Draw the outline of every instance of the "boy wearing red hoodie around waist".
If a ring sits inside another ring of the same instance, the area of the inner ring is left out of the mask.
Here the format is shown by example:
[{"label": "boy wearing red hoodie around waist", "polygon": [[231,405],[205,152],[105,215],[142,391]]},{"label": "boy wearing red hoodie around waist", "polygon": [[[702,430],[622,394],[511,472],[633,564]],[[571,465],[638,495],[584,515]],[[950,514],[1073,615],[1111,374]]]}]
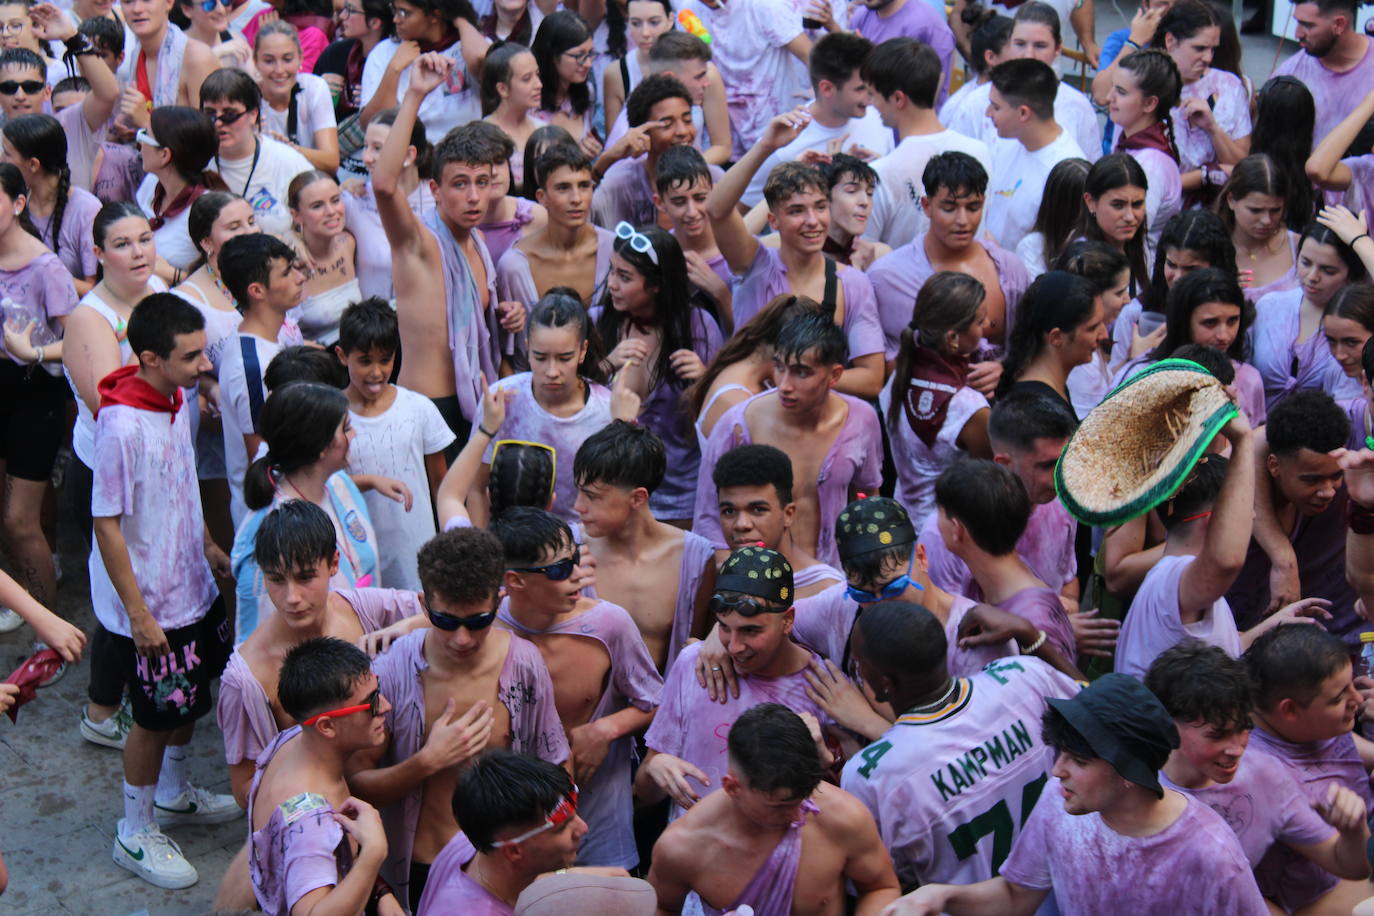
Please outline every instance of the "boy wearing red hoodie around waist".
[{"label": "boy wearing red hoodie around waist", "polygon": [[222,671],[232,641],[211,571],[212,564],[227,576],[229,559],[209,540],[199,503],[190,415],[182,395],[211,364],[205,354],[204,320],[199,311],[175,295],[159,292],[140,301],[128,322],[128,340],[139,364],[115,370],[98,384],[101,397],[96,423],[93,497],[94,543],[89,562],[92,607],[125,668],[134,722],[123,751],[125,816],[119,823],[112,854],[114,862],[160,888],[183,888],[197,882],[197,873],[158,825],[225,822],[243,815],[231,795],[215,795],[190,785],[186,778],[186,749],[196,720],[211,710],[210,681]]}]

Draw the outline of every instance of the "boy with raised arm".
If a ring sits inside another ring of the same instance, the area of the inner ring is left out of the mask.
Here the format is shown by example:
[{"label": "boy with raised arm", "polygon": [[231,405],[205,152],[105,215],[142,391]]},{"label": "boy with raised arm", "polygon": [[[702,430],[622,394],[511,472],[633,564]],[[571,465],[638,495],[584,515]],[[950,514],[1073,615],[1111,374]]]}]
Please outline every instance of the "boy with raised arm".
[{"label": "boy with raised arm", "polygon": [[[1047,781],[1050,759],[1037,727],[1050,698],[1069,698],[1079,691],[1078,683],[1035,658],[1006,658],[966,677],[952,676],[948,670],[945,628],[924,606],[904,601],[884,601],[867,608],[854,630],[853,655],[863,680],[878,702],[889,704],[898,717],[874,741],[846,763],[840,784],[866,805],[874,817],[904,888],[931,883],[972,883],[996,876],[1015,838],[1019,822],[1003,815],[1014,811],[1017,817],[1034,805]],[[990,820],[999,826],[990,832],[981,827]]]},{"label": "boy with raised arm", "polygon": [[[664,477],[666,460],[663,443],[650,429],[618,419],[588,438],[576,453],[573,469],[578,494],[575,505],[586,536],[585,546],[596,560],[596,582],[588,597],[603,597],[629,611],[659,671],[666,676],[689,639],[703,637],[709,627],[707,608],[715,579],[714,546],[702,536],[656,520],[649,509],[649,497]],[[676,588],[664,588],[667,582],[676,582]]]},{"label": "boy with raised arm", "polygon": [[787,320],[774,347],[776,388],[760,393],[731,408],[716,423],[703,452],[694,514],[696,530],[722,548],[727,546],[719,524],[717,495],[710,475],[721,455],[739,445],[753,443],[775,445],[791,458],[794,480],[801,484],[796,494],[797,513],[793,536],[802,549],[833,566],[839,559],[834,540],[834,521],[845,504],[861,490],[875,491],[881,483],[881,433],[877,417],[870,404],[835,390],[844,372],[845,339],[841,329],[824,313],[805,312]]},{"label": "boy with raised arm", "polygon": [[762,244],[748,229],[737,207],[749,181],[771,155],[798,137],[812,117],[800,109],[773,118],[760,138],[738,162],[718,180],[707,199],[707,210],[716,240],[732,271],[741,277],[732,302],[735,325],[741,327],[777,295],[796,294],[818,301],[846,333],[848,354],[836,387],[842,392],[860,397],[877,397],[884,380],[883,344],[872,287],[864,273],[846,265],[837,266],[822,253],[829,227],[829,187],[816,169],[795,162],[778,165],[769,175],[762,191],[769,208],[768,223],[779,235],[780,243],[777,249]]},{"label": "boy with raised arm", "polygon": [[1170,713],[1180,734],[1180,744],[1162,769],[1162,782],[1170,788],[1198,798],[1223,817],[1235,832],[1253,869],[1273,846],[1282,846],[1338,877],[1361,882],[1371,873],[1365,847],[1370,835],[1364,798],[1337,782],[1309,795],[1292,769],[1274,756],[1257,749],[1246,752],[1252,728],[1253,685],[1245,662],[1228,656],[1222,649],[1189,638],[1165,651],[1152,664],[1144,682]]},{"label": "boy with raised arm", "polygon": [[473,231],[485,215],[492,170],[484,141],[477,133],[458,127],[434,147],[430,184],[437,206],[422,217],[414,212],[399,181],[419,107],[426,97],[445,81],[454,62],[439,54],[424,54],[415,61],[400,109],[372,173],[379,215],[391,247],[399,329],[405,356],[397,382],[432,399],[459,442],[466,442],[482,395],[480,377],[495,381],[514,349],[514,336],[523,329],[524,307],[498,301],[494,268],[482,234]]},{"label": "boy with raised arm", "polygon": [[710,605],[720,641],[738,677],[738,693],[715,704],[695,680],[696,658],[703,644],[687,646],[665,684],[662,707],[644,739],[649,751],[636,776],[636,796],[643,802],[653,803],[668,795],[674,802],[674,817],[697,802],[703,793],[720,786],[728,762],[719,736],[745,711],[760,702],[779,703],[793,711],[810,715],[823,725],[832,724],[829,716],[807,694],[806,670],[819,656],[790,639],[794,617],[794,586],[791,566],[777,551],[751,546],[734,551],[721,569]]},{"label": "boy with raised arm", "polygon": [[926,229],[913,240],[875,261],[869,272],[875,294],[888,360],[896,359],[901,332],[911,321],[916,295],[931,275],[946,270],[967,274],[983,284],[988,317],[984,335],[988,348],[970,376],[970,385],[990,395],[995,388],[1002,366],[993,358],[1000,354],[1020,299],[1032,280],[1020,257],[991,240],[978,238],[988,188],[988,173],[980,161],[965,152],[951,151],[930,157],[921,175],[924,191],[918,203],[925,216]]},{"label": "boy with raised arm", "polygon": [[534,175],[525,178],[536,186],[535,199],[547,212],[547,224],[520,239],[504,253],[497,267],[497,282],[503,296],[531,307],[554,287],[567,286],[574,289],[586,306],[595,305],[599,299],[610,263],[614,234],[590,222],[594,183],[591,159],[575,145],[555,142],[536,159]]},{"label": "boy with raised arm", "polygon": [[289,650],[281,667],[277,688],[285,713],[298,724],[279,734],[264,752],[250,790],[250,872],[257,903],[268,916],[315,912],[362,912],[365,907],[390,916],[403,912],[394,893],[377,876],[388,847],[379,814],[372,806],[350,795],[343,768],[352,753],[374,747],[386,738],[381,718],[391,707],[369,668],[366,654],[353,645],[332,637],[314,637]]},{"label": "boy with raised arm", "polygon": [[632,829],[633,803],[631,794],[632,736],[647,727],[661,698],[663,683],[630,615],[618,605],[582,596],[585,575],[580,549],[566,523],[545,510],[523,507],[508,508],[490,527],[503,546],[505,595],[497,609],[501,625],[536,644],[551,676],[558,716],[567,731],[574,779],[581,788],[580,805],[590,830],[579,847],[578,861],[580,865],[632,868],[639,861]]},{"label": "boy with raised arm", "polygon": [[718,791],[711,792],[665,831],[655,846],[649,879],[658,894],[658,913],[679,913],[690,896],[711,916],[747,906],[760,916],[831,916],[849,911],[846,896],[851,885],[857,897],[851,910],[858,916],[874,916],[899,894],[890,861],[869,813],[848,793],[822,780],[826,770],[807,724],[798,714],[776,703],[763,703],[745,711],[729,729],[726,747],[729,762]]},{"label": "boy with raised arm", "polygon": [[387,828],[389,851],[382,876],[416,908],[434,859],[459,829],[450,804],[463,763],[485,747],[510,748],[561,765],[569,758],[567,740],[558,718],[548,671],[534,645],[505,629],[492,628],[504,564],[501,545],[493,535],[482,529],[460,528],[436,536],[421,549],[418,562],[423,587],[422,600],[430,625],[400,638],[373,663],[381,686],[394,705],[386,717],[389,738],[383,746],[350,762],[349,779],[354,792],[379,807]]},{"label": "boy with raised arm", "polygon": [[213,794],[187,781],[187,749],[196,721],[211,710],[211,681],[221,673],[231,645],[230,627],[210,567],[227,575],[228,559],[211,540],[203,519],[196,480],[191,418],[182,394],[211,366],[205,355],[204,318],[195,307],[171,293],[156,293],[140,301],[128,323],[128,341],[139,363],[120,368],[102,380],[96,426],[92,513],[95,539],[88,563],[92,607],[101,626],[109,632],[127,683],[134,722],[123,749],[124,816],[118,823],[112,854],[115,862],[157,887],[176,889],[192,886],[199,875],[158,824],[221,823],[243,815],[231,796]]},{"label": "boy with raised arm", "polygon": [[792,533],[798,507],[793,498],[793,477],[791,461],[785,453],[772,445],[750,444],[736,447],[722,455],[712,471],[712,481],[716,487],[720,528],[730,550],[748,546],[763,546],[781,553],[793,568],[796,597],[800,600],[845,581],[843,573],[813,556],[796,543]]},{"label": "boy with raised arm", "polygon": [[1033,808],[1007,812],[1007,819],[1022,826],[999,877],[969,885],[927,884],[885,911],[888,916],[982,915],[1031,916],[1053,891],[1059,911],[1068,914],[1130,913],[1141,916],[1167,916],[1182,912],[1220,916],[1264,916],[1268,911],[1237,839],[1224,820],[1201,801],[1161,786],[1157,773],[1180,742],[1176,727],[1163,706],[1138,680],[1112,672],[1070,699],[1050,698],[1042,722],[1042,741],[1056,753],[1050,779]]}]

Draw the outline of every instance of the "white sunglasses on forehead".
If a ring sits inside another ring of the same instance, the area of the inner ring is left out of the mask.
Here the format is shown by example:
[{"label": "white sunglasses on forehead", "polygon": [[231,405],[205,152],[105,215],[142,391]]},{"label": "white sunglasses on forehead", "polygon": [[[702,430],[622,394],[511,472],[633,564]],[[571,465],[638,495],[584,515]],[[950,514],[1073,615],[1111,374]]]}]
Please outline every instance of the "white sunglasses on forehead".
[{"label": "white sunglasses on forehead", "polygon": [[629,223],[622,220],[615,228],[615,235],[617,239],[628,241],[631,249],[647,256],[656,267],[660,266],[657,253],[648,237],[639,232]]}]

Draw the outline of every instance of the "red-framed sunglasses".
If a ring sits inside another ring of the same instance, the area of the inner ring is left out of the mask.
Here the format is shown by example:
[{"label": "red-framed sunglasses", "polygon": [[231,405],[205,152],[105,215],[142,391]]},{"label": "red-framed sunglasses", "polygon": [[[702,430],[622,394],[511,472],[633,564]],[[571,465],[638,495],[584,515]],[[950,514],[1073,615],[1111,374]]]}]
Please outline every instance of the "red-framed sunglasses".
[{"label": "red-framed sunglasses", "polygon": [[302,727],[308,727],[312,726],[322,719],[342,717],[367,710],[373,719],[379,714],[381,695],[379,686],[366,697],[366,702],[329,711],[318,713],[301,722]]},{"label": "red-framed sunglasses", "polygon": [[540,825],[512,838],[491,842],[492,847],[502,847],[517,844],[548,830],[557,829],[576,817],[579,791],[575,783],[570,792],[562,798],[547,815],[545,821]]}]

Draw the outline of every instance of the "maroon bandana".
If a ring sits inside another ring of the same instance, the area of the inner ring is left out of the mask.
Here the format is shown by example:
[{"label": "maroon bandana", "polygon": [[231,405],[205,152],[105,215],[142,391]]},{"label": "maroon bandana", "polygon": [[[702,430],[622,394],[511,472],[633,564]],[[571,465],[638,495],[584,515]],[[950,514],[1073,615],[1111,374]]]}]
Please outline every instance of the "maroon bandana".
[{"label": "maroon bandana", "polygon": [[947,356],[927,347],[917,345],[913,355],[911,369],[911,381],[903,404],[908,424],[927,448],[932,448],[944,424],[950,402],[959,389],[964,387],[971,363],[968,357]]}]

